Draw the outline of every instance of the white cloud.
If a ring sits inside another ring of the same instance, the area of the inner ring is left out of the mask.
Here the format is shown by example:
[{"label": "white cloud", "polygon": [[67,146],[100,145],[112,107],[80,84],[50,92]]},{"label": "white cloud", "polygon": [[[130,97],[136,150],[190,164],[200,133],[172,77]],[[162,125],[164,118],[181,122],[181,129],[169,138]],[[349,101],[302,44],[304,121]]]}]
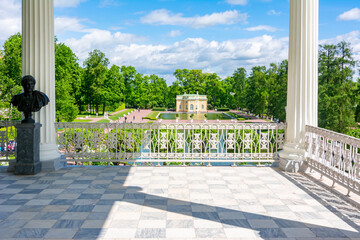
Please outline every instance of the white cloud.
[{"label": "white cloud", "polygon": [[271,10],[267,12],[267,15],[271,15],[269,16],[274,15],[276,15],[277,16],[283,13],[281,11],[277,12],[276,10]]},{"label": "white cloud", "polygon": [[217,13],[208,14],[203,16],[187,17],[183,17],[182,13],[174,14],[168,10],[164,9],[160,9],[156,10],[141,18],[141,22],[144,23],[158,25],[173,25],[188,26],[196,28],[206,27],[219,24],[224,24],[229,25],[234,24],[239,22],[246,23],[247,17],[247,13],[240,13],[236,10],[234,10]]},{"label": "white cloud", "polygon": [[82,2],[87,1],[85,0],[54,0],[54,7],[66,8],[69,7],[76,7]]},{"label": "white cloud", "polygon": [[174,78],[167,78],[177,69],[187,68],[190,69],[201,69],[207,72],[215,72],[223,77],[230,76],[239,67],[245,67],[249,72],[252,66],[264,65],[268,66],[272,62],[277,63],[287,58],[288,50],[288,38],[281,38],[277,39],[267,35],[257,37],[248,39],[236,39],[224,41],[211,41],[201,38],[190,38],[167,45],[161,44],[156,45],[152,44],[139,43],[142,39],[137,36],[123,33],[113,34],[109,32],[101,30],[96,30],[87,34],[80,39],[70,39],[64,42],[76,53],[82,62],[88,57],[88,52],[98,49],[104,52],[112,64],[120,65],[130,65],[135,67],[140,73],[147,74],[156,74],[160,76],[166,76],[169,84]]},{"label": "white cloud", "polygon": [[55,35],[57,35],[68,31],[75,32],[83,32],[85,28],[85,27],[81,22],[85,20],[81,19],[68,17],[56,17],[54,21],[55,29]]},{"label": "white cloud", "polygon": [[249,0],[225,0],[226,2],[232,5],[246,5],[248,1]]},{"label": "white cloud", "polygon": [[129,45],[130,43],[144,41],[146,40],[146,38],[132,34],[118,32],[112,33],[110,31],[97,29],[85,29],[86,34],[79,39],[73,38],[65,40],[64,42],[75,51],[80,59],[85,60],[88,56],[88,52],[93,51],[91,50],[97,49],[101,50],[105,52],[112,52],[116,46],[124,44]]},{"label": "white cloud", "polygon": [[350,10],[343,13],[339,15],[337,19],[340,20],[348,21],[349,20],[356,20],[360,21],[360,9],[358,8],[354,8]]},{"label": "white cloud", "polygon": [[0,44],[1,44],[0,48],[2,48],[3,43],[9,36],[21,31],[21,5],[20,1],[14,0],[0,0]]},{"label": "white cloud", "polygon": [[321,40],[320,39],[319,44],[323,45],[326,44],[336,44],[342,41],[345,41],[350,43],[351,44],[350,47],[352,48],[353,52],[353,56],[356,61],[360,61],[360,30],[355,30],[357,31],[353,31],[346,34],[339,35],[334,38]]},{"label": "white cloud", "polygon": [[279,30],[278,28],[277,30],[277,28],[265,25],[258,25],[260,26],[250,27],[245,29],[245,30],[250,31],[262,31],[275,32]]},{"label": "white cloud", "polygon": [[170,31],[167,35],[167,36],[172,37],[176,37],[182,35],[182,32],[179,30],[174,30]]}]

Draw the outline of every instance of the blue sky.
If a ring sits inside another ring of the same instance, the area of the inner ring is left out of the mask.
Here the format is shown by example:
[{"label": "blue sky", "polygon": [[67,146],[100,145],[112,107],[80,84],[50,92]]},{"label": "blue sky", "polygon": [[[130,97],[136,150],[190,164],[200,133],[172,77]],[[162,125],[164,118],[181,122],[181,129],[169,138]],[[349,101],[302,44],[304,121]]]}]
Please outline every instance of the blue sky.
[{"label": "blue sky", "polygon": [[[166,79],[169,83],[174,80],[172,73],[179,68],[201,69],[206,72],[216,72],[222,77],[230,76],[238,67],[245,67],[249,72],[253,66],[262,65],[268,66],[271,62],[278,63],[282,60],[287,58],[288,44],[289,12],[289,0],[106,0],[55,0],[55,33],[59,40],[73,49],[81,62],[88,56],[88,52],[97,49],[104,52],[112,64],[123,65],[132,65],[140,72],[146,74],[154,73]],[[319,43],[334,43],[344,40],[351,42],[357,60],[360,60],[360,0],[320,0],[319,19]],[[0,0],[0,45],[11,35],[21,30],[21,0]]]}]

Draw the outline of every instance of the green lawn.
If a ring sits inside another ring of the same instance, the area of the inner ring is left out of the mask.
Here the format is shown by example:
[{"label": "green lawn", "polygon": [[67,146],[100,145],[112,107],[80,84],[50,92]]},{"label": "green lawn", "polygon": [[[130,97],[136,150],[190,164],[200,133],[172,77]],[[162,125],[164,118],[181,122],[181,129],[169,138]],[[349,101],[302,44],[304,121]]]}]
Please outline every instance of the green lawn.
[{"label": "green lawn", "polygon": [[93,120],[90,119],[76,119],[72,122],[89,122]]},{"label": "green lawn", "polygon": [[[96,117],[96,114],[92,114],[88,112],[83,112],[79,114],[78,113],[77,117],[84,117],[88,116],[92,117]],[[103,116],[103,114],[99,114],[98,116],[101,117],[99,116]]]},{"label": "green lawn", "polygon": [[110,118],[110,119],[114,121],[118,120],[119,117],[122,117],[130,112],[134,110],[135,109],[127,109],[123,111],[114,115],[108,117]]},{"label": "green lawn", "polygon": [[102,119],[98,121],[96,122],[98,123],[110,123],[110,120],[106,119]]},{"label": "green lawn", "polygon": [[145,117],[143,118],[145,119],[156,120],[157,115],[161,112],[155,111],[154,111],[150,113]]}]

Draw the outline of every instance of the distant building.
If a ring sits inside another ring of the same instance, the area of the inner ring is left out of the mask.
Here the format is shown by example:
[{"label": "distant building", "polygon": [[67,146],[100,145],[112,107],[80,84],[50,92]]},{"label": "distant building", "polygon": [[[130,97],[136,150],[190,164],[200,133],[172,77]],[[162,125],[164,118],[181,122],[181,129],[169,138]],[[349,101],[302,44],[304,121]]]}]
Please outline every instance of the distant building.
[{"label": "distant building", "polygon": [[205,95],[201,95],[197,94],[191,94],[177,95],[176,100],[176,112],[207,112],[207,96]]}]

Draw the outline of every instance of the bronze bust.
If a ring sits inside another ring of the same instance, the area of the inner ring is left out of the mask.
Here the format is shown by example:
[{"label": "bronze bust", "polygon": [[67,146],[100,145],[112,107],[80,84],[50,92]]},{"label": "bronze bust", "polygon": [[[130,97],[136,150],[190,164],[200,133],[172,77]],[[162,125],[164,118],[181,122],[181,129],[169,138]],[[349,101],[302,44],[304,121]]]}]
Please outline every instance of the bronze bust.
[{"label": "bronze bust", "polygon": [[33,76],[29,75],[25,75],[27,76],[22,77],[21,82],[24,92],[16,95],[12,97],[11,104],[14,106],[20,111],[24,113],[25,118],[22,121],[22,123],[35,123],[34,119],[32,119],[32,112],[36,112],[49,103],[49,99],[46,94],[43,93],[34,89],[36,82]]}]

